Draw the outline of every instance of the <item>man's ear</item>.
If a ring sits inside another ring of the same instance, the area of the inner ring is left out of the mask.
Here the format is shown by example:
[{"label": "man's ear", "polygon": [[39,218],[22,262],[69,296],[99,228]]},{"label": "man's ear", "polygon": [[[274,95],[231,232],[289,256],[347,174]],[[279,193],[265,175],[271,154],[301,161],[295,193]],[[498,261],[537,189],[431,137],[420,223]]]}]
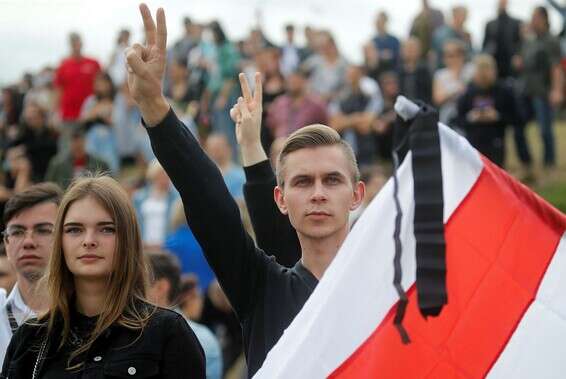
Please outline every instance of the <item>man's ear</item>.
[{"label": "man's ear", "polygon": [[364,182],[360,181],[358,181],[358,182],[354,184],[353,197],[353,201],[350,207],[351,212],[352,211],[358,208],[361,204],[364,198],[365,194],[365,186]]},{"label": "man's ear", "polygon": [[160,279],[155,281],[154,285],[154,289],[156,297],[158,297],[157,302],[161,304],[168,304],[169,300],[168,298],[171,287],[170,283],[167,279],[163,278]]},{"label": "man's ear", "polygon": [[285,201],[283,189],[279,186],[274,187],[274,199],[279,209],[282,214],[287,215],[288,213],[287,207]]}]

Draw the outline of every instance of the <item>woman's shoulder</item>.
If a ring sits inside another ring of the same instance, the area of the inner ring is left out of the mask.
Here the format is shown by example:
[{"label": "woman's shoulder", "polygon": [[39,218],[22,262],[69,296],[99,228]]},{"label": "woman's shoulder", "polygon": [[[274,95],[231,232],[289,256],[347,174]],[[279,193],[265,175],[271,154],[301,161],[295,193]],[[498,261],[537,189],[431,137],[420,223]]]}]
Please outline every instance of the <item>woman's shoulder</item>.
[{"label": "woman's shoulder", "polygon": [[149,320],[154,323],[166,323],[164,324],[176,323],[180,321],[185,321],[184,317],[176,311],[169,309],[149,304],[148,306],[153,307],[153,311]]}]

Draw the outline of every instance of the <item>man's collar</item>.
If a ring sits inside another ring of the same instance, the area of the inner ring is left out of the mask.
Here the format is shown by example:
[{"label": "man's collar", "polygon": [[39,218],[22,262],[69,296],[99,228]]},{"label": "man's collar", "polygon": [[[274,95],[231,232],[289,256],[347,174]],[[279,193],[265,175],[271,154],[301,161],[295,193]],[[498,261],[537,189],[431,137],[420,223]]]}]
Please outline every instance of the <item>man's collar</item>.
[{"label": "man's collar", "polygon": [[18,283],[17,281],[7,299],[7,303],[10,303],[15,308],[19,311],[23,313],[33,313],[33,312],[24,301],[20,291],[19,288]]}]

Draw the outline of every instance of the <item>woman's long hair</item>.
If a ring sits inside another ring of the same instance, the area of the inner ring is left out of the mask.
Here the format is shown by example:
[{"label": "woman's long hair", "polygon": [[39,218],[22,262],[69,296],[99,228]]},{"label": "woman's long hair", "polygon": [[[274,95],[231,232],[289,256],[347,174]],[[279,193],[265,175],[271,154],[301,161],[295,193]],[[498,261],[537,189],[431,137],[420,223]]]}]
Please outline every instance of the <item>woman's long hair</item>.
[{"label": "woman's long hair", "polygon": [[147,283],[147,267],[144,259],[140,232],[134,209],[126,193],[114,179],[106,176],[98,176],[77,179],[63,196],[56,220],[52,253],[47,274],[47,284],[50,307],[48,313],[41,318],[48,323],[48,334],[56,333],[55,324],[62,321],[62,332],[58,350],[69,340],[71,324],[70,316],[75,294],[75,286],[73,274],[69,270],[65,260],[62,243],[63,227],[66,215],[71,205],[77,201],[89,197],[95,200],[109,213],[116,226],[116,245],[113,258],[113,268],[107,282],[106,299],[97,319],[94,329],[86,342],[72,352],[67,363],[69,369],[79,368],[83,362],[72,362],[83,353],[89,350],[95,340],[106,330],[115,323],[133,330],[142,330],[154,310],[144,305]]}]

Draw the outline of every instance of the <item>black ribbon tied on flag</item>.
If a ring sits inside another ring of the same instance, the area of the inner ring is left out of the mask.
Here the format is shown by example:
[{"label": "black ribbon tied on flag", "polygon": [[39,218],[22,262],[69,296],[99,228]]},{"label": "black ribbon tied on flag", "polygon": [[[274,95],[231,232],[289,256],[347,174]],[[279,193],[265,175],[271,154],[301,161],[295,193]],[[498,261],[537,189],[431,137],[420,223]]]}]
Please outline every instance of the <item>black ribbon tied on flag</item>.
[{"label": "black ribbon tied on flag", "polygon": [[415,211],[414,218],[414,232],[416,243],[416,282],[419,310],[423,317],[438,316],[447,301],[446,278],[446,246],[444,232],[443,212],[444,208],[442,178],[440,139],[438,128],[438,113],[432,107],[419,102],[420,109],[415,117],[405,122],[398,116],[394,131],[394,148],[393,152],[394,172],[394,195],[397,211],[394,234],[395,244],[394,271],[394,284],[400,299],[395,315],[394,322],[404,343],[409,343],[410,339],[406,330],[402,324],[408,300],[406,293],[402,286],[402,269],[401,265],[402,245],[400,239],[402,212],[399,202],[397,170],[408,150],[412,152],[412,170],[414,186]]}]

